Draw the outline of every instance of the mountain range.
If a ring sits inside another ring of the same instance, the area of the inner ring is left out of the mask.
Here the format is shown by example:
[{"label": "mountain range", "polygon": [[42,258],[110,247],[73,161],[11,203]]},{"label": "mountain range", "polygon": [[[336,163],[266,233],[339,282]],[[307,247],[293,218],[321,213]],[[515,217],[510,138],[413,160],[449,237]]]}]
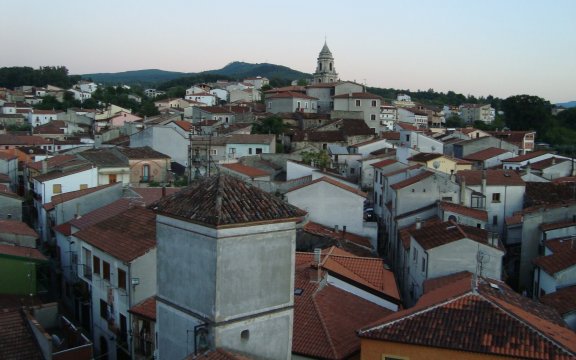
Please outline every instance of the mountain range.
[{"label": "mountain range", "polygon": [[558,103],[554,104],[559,107],[567,108],[571,108],[576,107],[576,101],[568,101],[570,102]]},{"label": "mountain range", "polygon": [[230,79],[241,80],[245,78],[260,76],[270,79],[294,80],[311,78],[312,75],[291,69],[285,66],[266,63],[253,64],[242,62],[233,62],[220,69],[205,71],[197,73],[190,72],[190,73],[167,71],[156,69],[151,69],[130,71],[114,73],[104,73],[82,74],[82,79],[91,79],[96,82],[106,84],[117,84],[154,86],[164,82],[185,77],[191,77],[205,75],[219,75]]}]

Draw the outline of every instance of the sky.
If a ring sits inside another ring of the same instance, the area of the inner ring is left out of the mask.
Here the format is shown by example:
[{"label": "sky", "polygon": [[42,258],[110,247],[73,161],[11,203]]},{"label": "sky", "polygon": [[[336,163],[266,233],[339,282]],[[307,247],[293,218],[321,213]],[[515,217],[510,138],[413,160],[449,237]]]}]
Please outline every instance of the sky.
[{"label": "sky", "polygon": [[318,56],[325,39],[335,59],[334,64],[341,80],[352,80],[374,87],[416,90],[454,91],[465,95],[505,97],[522,94],[539,96],[553,103],[576,100],[576,0],[535,1],[531,0],[431,0],[411,1],[367,0],[358,2],[338,0],[293,1],[227,0],[214,1],[84,0],[2,1],[0,67],[19,66],[66,66],[71,74],[114,72],[147,69],[188,72],[219,69],[234,61],[277,64],[308,73],[314,73]]}]

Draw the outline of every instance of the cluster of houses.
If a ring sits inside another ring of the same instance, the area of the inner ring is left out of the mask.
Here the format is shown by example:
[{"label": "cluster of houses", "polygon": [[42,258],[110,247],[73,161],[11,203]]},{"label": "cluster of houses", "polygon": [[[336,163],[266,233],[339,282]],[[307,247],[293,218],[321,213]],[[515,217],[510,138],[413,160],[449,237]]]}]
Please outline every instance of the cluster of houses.
[{"label": "cluster of houses", "polygon": [[[331,51],[324,44],[310,85],[260,91],[265,78],[244,79],[243,83],[193,86],[183,99],[156,102],[163,110],[160,116],[141,119],[122,108],[117,116],[97,119],[100,111],[69,110],[33,128],[33,134],[0,133],[0,309],[0,358],[61,359],[360,359],[489,358],[573,359],[576,355],[576,175],[574,159],[536,148],[534,131],[483,131],[473,128],[445,129],[442,111],[421,109],[403,94],[390,106],[355,82],[339,81]],[[286,128],[282,134],[252,134],[253,125],[272,115],[282,118]],[[52,126],[56,129],[91,128],[78,138],[78,133],[36,133],[34,129]],[[247,98],[231,102],[233,91],[263,95],[263,104]],[[489,123],[490,111],[476,106],[467,120],[484,115]]]}]

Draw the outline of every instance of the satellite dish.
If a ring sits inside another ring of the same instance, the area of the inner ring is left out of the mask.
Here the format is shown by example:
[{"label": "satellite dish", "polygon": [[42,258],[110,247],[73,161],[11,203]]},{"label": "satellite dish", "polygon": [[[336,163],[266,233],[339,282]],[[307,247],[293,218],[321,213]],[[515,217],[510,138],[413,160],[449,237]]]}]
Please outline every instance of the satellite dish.
[{"label": "satellite dish", "polygon": [[440,162],[437,160],[436,159],[433,163],[433,167],[436,169],[438,169],[440,165]]}]

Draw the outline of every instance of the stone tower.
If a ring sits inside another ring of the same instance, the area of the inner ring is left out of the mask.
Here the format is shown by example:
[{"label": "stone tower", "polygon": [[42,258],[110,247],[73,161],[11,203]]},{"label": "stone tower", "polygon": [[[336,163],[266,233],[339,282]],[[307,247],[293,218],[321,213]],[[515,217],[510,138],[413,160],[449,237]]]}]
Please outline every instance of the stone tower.
[{"label": "stone tower", "polygon": [[261,359],[290,359],[291,353],[294,294],[295,226],[305,212],[235,178],[221,174],[200,180],[177,193],[162,199],[155,206],[157,214],[157,264],[158,278],[157,301],[158,353],[160,359],[181,359],[188,355],[218,348],[226,349]]},{"label": "stone tower", "polygon": [[328,47],[326,41],[318,57],[317,62],[317,66],[316,70],[314,74],[314,83],[332,83],[338,81],[338,75],[335,70],[334,59],[332,54]]}]

